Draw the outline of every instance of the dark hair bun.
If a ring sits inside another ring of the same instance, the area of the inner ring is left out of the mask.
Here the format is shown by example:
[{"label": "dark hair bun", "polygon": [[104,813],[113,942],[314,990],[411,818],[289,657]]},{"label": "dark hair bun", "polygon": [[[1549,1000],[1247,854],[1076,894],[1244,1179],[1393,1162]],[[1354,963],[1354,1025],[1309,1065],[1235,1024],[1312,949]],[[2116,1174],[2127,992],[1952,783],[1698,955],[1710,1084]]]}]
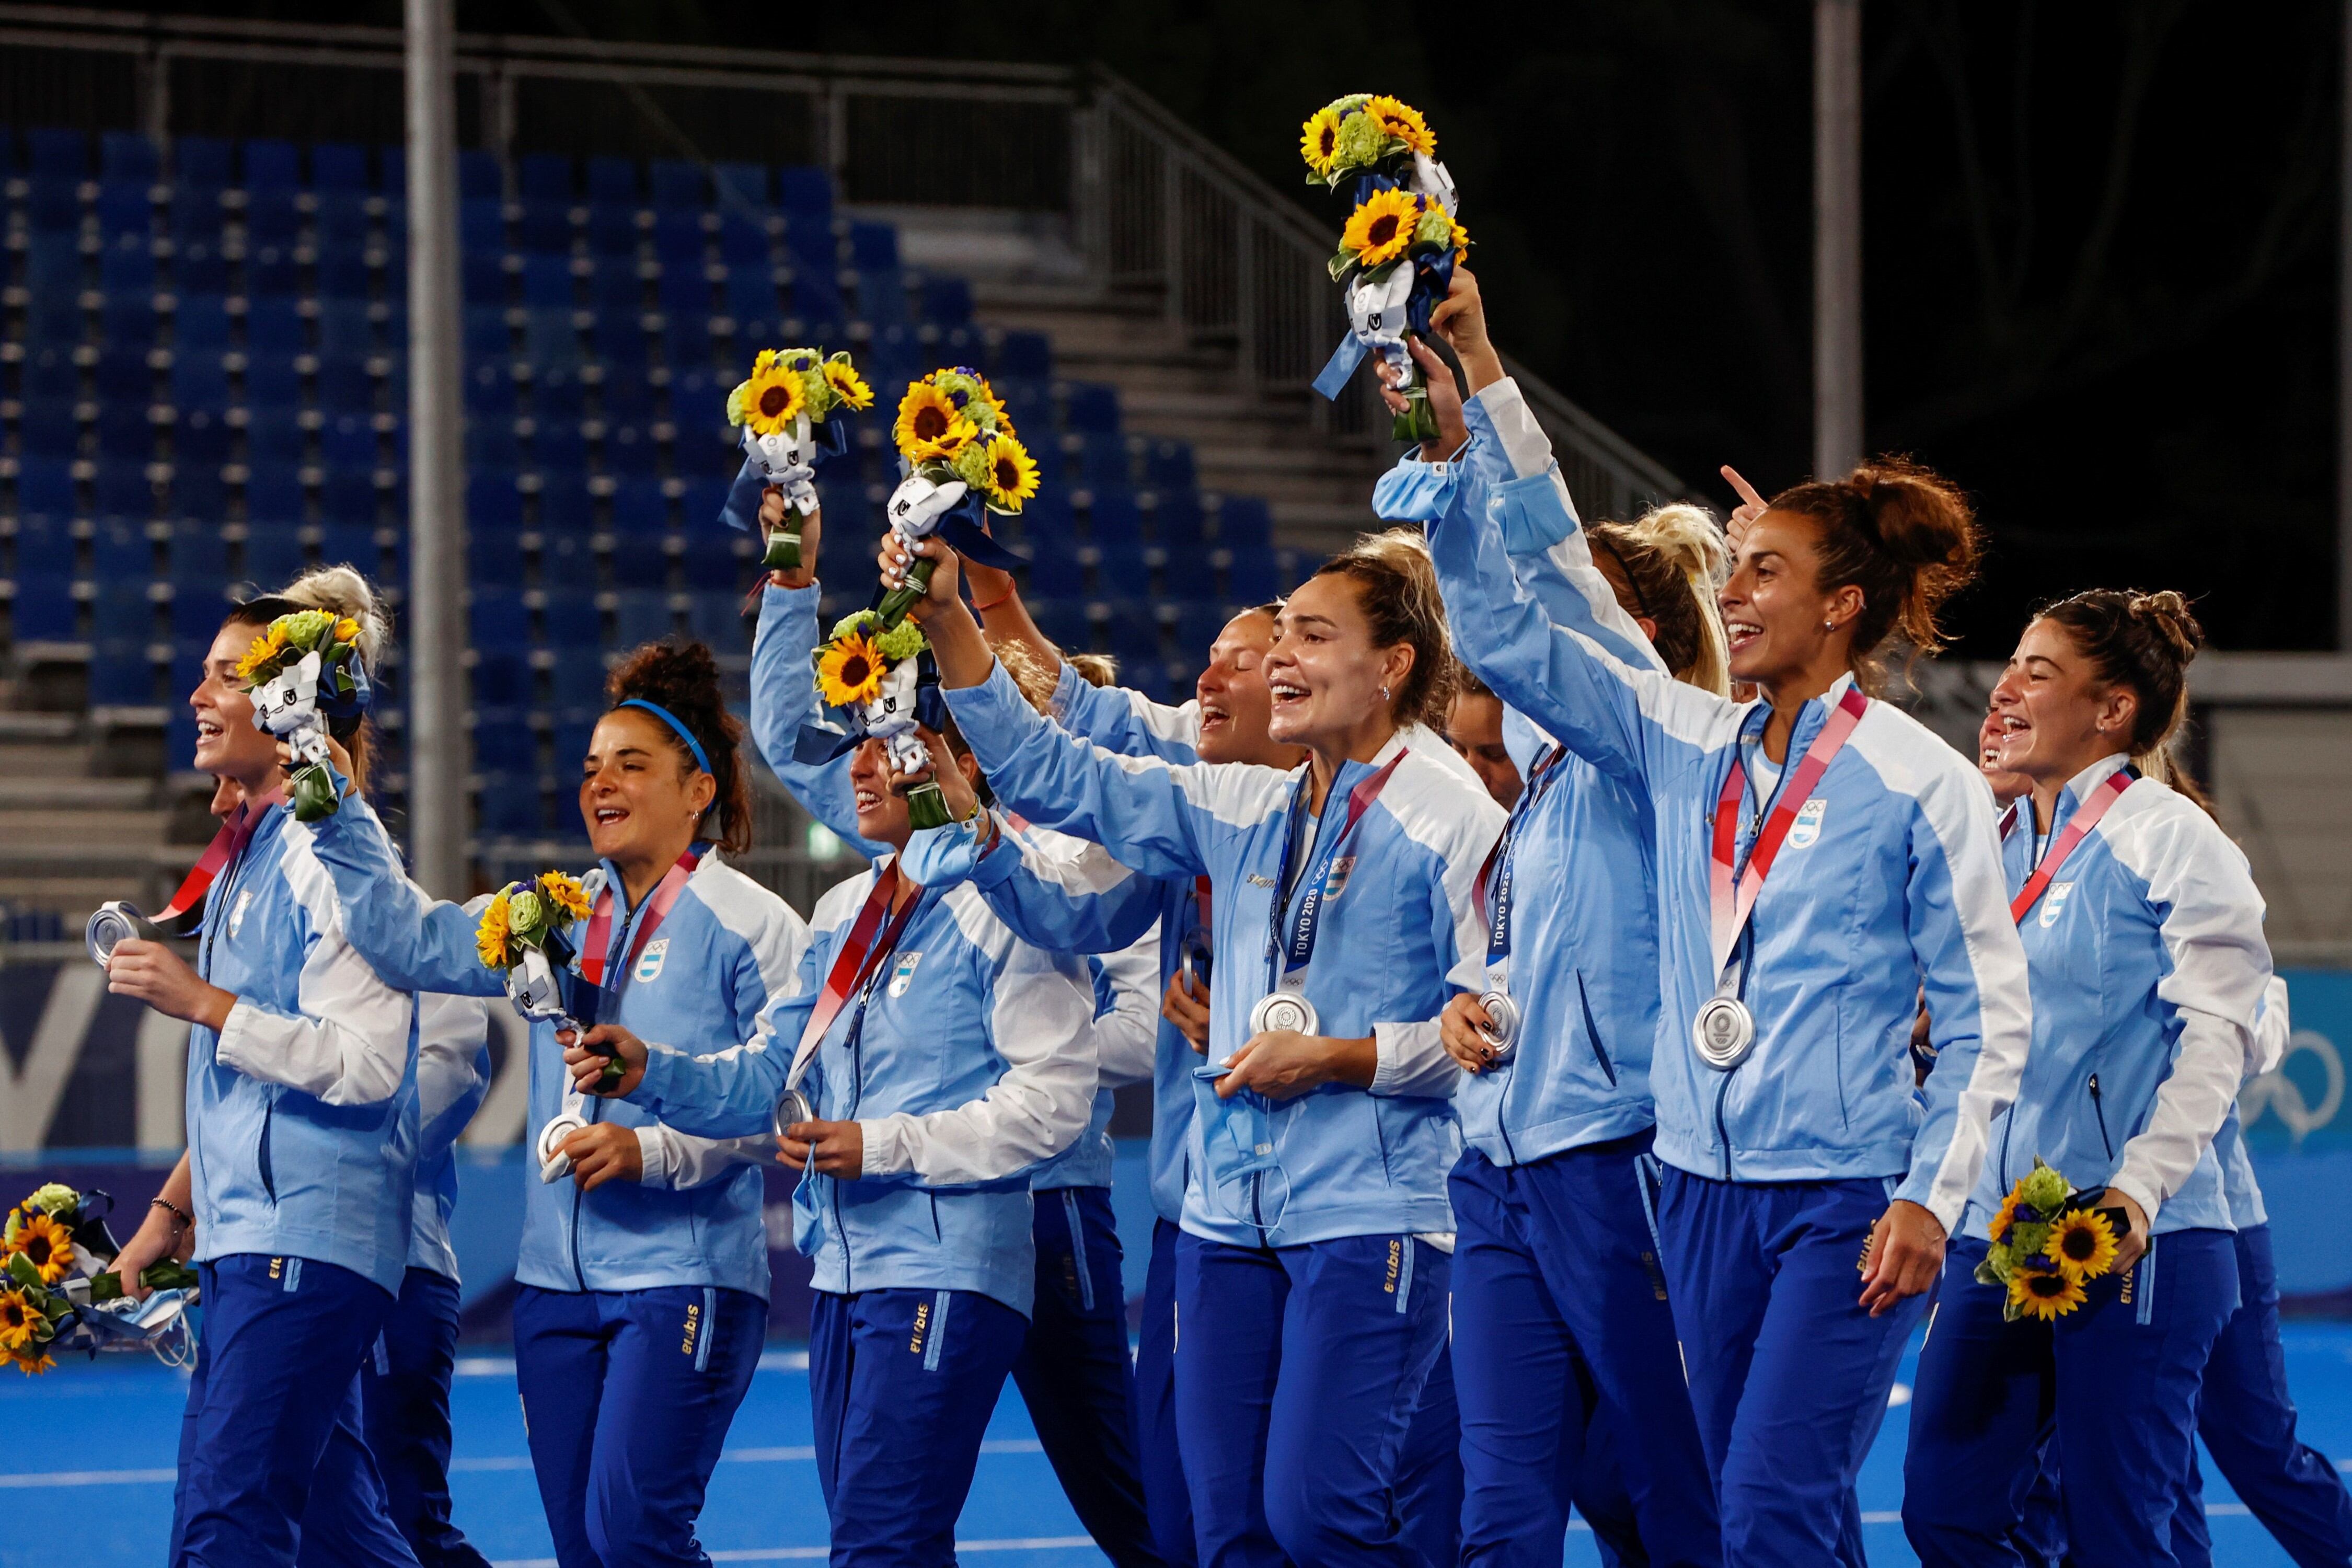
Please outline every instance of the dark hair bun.
[{"label": "dark hair bun", "polygon": [[[716,657],[699,641],[646,643],[624,655],[607,674],[606,691],[614,706],[633,700],[649,702],[666,710],[689,730],[709,759],[717,789],[712,806],[719,831],[712,835],[724,849],[741,850],[750,843],[751,817],[748,792],[739,757],[743,725],[726,709]],[[688,767],[696,766],[689,749],[679,740],[677,752]]]},{"label": "dark hair bun", "polygon": [[2203,632],[2186,598],[2176,591],[2167,590],[2132,595],[2126,604],[2127,614],[2147,623],[2150,631],[2166,644],[2182,666],[2189,664],[2204,644]]},{"label": "dark hair bun", "polygon": [[1864,463],[1842,479],[1801,483],[1773,498],[1770,510],[1808,516],[1820,527],[1817,585],[1825,591],[1853,584],[1863,589],[1864,607],[1855,621],[1852,648],[1857,672],[1875,679],[1874,653],[1891,636],[1900,633],[1916,654],[1934,654],[1944,643],[1937,617],[1943,605],[1974,578],[1981,552],[1981,534],[1966,496],[1948,480],[1906,457],[1890,454]]}]

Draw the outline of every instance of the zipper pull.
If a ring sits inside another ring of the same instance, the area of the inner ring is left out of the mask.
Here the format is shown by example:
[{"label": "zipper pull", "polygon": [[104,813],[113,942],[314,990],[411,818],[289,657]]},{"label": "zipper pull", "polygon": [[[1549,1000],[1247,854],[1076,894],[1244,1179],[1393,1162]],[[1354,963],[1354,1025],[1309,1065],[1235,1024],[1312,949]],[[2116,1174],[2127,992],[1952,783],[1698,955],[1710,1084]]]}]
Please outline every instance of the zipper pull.
[{"label": "zipper pull", "polygon": [[2095,1100],[2101,1098],[2101,1092],[2097,1074],[2092,1073],[2088,1080],[2088,1089],[2092,1098]]}]

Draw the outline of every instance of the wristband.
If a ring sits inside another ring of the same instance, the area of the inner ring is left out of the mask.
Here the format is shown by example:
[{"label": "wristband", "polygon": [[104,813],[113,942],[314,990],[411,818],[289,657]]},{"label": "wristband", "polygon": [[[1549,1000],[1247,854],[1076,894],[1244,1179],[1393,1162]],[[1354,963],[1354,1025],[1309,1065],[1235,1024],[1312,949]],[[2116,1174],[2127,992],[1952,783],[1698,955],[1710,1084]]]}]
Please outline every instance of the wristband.
[{"label": "wristband", "polygon": [[178,1223],[178,1230],[184,1231],[194,1227],[195,1222],[193,1215],[166,1200],[159,1196],[151,1200],[150,1208],[163,1208],[173,1215]]},{"label": "wristband", "polygon": [[983,614],[1008,602],[1017,592],[1017,586],[1009,585],[1005,593],[984,604],[975,603],[972,607],[975,614]]}]

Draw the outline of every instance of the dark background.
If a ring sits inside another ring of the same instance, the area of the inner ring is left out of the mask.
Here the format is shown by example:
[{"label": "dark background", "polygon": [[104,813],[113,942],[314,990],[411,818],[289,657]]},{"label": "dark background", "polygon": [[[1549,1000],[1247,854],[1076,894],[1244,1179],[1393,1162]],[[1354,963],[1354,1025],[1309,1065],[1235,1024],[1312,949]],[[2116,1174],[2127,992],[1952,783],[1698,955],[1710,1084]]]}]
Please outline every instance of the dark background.
[{"label": "dark background", "polygon": [[[2217,647],[2303,648],[2333,647],[2335,340],[2340,8],[2309,0],[2251,6],[2217,0],[1867,0],[1865,33],[1864,268],[1868,446],[1910,452],[1969,489],[1996,543],[1987,578],[1958,608],[1963,652],[2000,656],[2032,602],[2089,584],[2172,586],[2192,593]],[[1720,503],[1717,465],[1729,460],[1768,491],[1802,477],[1810,457],[1811,7],[1800,0],[1570,0],[1540,6],[1389,0],[1003,0],[986,5],[754,5],[737,0],[459,0],[460,28],[834,52],[1109,64],[1338,226],[1303,184],[1297,129],[1307,111],[1345,90],[1393,91],[1426,112],[1459,185],[1498,338],[1552,382]],[[322,20],[317,5],[259,3],[169,6],[218,15]],[[368,0],[331,18],[398,25],[397,3]]]}]

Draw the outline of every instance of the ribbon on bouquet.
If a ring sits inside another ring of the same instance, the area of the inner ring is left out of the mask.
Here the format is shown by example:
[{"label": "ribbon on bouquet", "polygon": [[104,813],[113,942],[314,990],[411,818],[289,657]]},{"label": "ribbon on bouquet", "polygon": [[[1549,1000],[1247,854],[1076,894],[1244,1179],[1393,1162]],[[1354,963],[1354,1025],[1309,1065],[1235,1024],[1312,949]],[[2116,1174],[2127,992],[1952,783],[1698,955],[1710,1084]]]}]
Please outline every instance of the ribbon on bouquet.
[{"label": "ribbon on bouquet", "polygon": [[814,463],[824,458],[842,455],[848,450],[847,420],[831,416],[811,426],[809,436],[801,442],[810,451],[809,462],[772,468],[761,438],[745,426],[740,440],[747,456],[721,507],[720,521],[756,537],[761,532],[759,515],[764,490],[772,485],[784,489],[788,499],[803,516],[815,510]]},{"label": "ribbon on bouquet", "polygon": [[[861,710],[852,709],[852,727],[845,731],[814,723],[803,725],[794,741],[794,761],[801,766],[818,766],[832,762],[854,749],[872,733]],[[944,731],[950,711],[940,689],[935,658],[928,648],[918,656],[913,706],[915,722],[936,732]]]}]

